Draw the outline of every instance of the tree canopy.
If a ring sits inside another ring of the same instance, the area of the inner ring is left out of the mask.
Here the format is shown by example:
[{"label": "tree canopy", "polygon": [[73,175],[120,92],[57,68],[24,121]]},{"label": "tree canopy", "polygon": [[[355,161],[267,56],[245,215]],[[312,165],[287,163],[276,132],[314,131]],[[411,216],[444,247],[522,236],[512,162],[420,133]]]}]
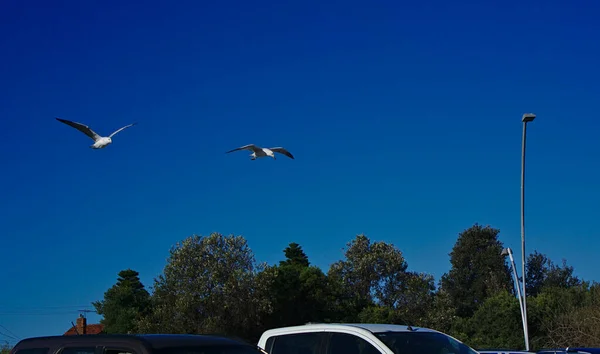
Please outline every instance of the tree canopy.
[{"label": "tree canopy", "polygon": [[101,322],[104,326],[104,332],[108,334],[126,333],[135,333],[137,330],[137,322],[141,317],[145,316],[150,308],[150,295],[140,280],[138,272],[131,269],[126,269],[119,272],[116,284],[106,291],[103,300],[92,303],[98,314],[103,316]]},{"label": "tree canopy", "polygon": [[0,346],[0,354],[9,354],[11,349],[11,346],[8,345],[8,343],[1,343]]},{"label": "tree canopy", "polygon": [[163,273],[154,281],[154,288],[152,313],[140,322],[140,330],[146,332],[181,333],[210,333],[228,335],[237,335],[242,337],[255,335],[253,328],[259,327],[262,313],[270,313],[271,305],[265,298],[273,282],[272,275],[257,276],[265,266],[256,264],[253,253],[242,236],[226,236],[216,233],[206,237],[195,235],[184,240],[173,247]]},{"label": "tree canopy", "polygon": [[441,286],[448,294],[458,316],[463,317],[471,317],[486,299],[504,291],[512,292],[512,285],[510,269],[501,254],[503,246],[498,237],[500,230],[488,226],[484,227],[477,224],[459,234],[457,241],[450,254],[451,269],[448,273],[443,275],[441,281]]},{"label": "tree canopy", "polygon": [[[108,333],[199,333],[231,336],[255,343],[265,329],[315,322],[362,322],[404,324],[433,328],[454,336],[475,348],[499,348],[524,349],[520,309],[507,260],[501,254],[503,245],[499,238],[500,230],[475,224],[460,233],[450,255],[451,269],[441,277],[436,289],[434,276],[411,269],[401,250],[393,244],[372,239],[361,233],[347,243],[340,260],[331,264],[327,272],[312,264],[300,244],[292,241],[284,250],[282,260],[273,265],[256,262],[254,254],[243,236],[215,234],[207,236],[193,235],[174,245],[162,273],[154,279],[152,295],[147,293],[136,271],[127,269],[120,272],[116,284],[106,291],[103,300],[94,302]],[[532,349],[545,347],[586,346],[600,346],[598,323],[600,316],[600,286],[580,279],[574,275],[574,269],[564,260],[559,267],[545,255],[535,251],[527,257],[528,322]]]}]

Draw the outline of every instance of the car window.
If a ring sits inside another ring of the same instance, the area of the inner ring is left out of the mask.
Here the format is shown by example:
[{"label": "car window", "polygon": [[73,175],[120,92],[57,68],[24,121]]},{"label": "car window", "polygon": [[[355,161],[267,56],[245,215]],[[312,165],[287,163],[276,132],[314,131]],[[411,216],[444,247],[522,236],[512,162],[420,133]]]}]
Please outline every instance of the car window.
[{"label": "car window", "polygon": [[14,352],[13,354],[47,354],[49,350],[49,348],[47,347],[43,347],[41,348],[34,348],[20,349]]},{"label": "car window", "polygon": [[210,346],[196,346],[190,347],[186,346],[180,347],[170,347],[162,348],[159,350],[153,351],[157,354],[264,354],[258,348],[248,345],[212,345]]},{"label": "car window", "polygon": [[330,336],[327,347],[326,354],[380,354],[381,352],[374,346],[368,342],[366,340],[355,335],[344,333],[331,333]]},{"label": "car window", "polygon": [[104,354],[135,354],[137,353],[133,350],[124,348],[119,349],[113,348],[105,348],[104,350]]},{"label": "car window", "polygon": [[269,337],[266,342],[265,344],[265,348],[264,348],[269,354],[272,350],[272,349],[274,341],[274,337]]},{"label": "car window", "polygon": [[274,340],[273,345],[270,351],[266,350],[271,354],[320,354],[320,347],[326,334],[322,332],[313,332],[311,333],[304,333],[281,335],[274,336]]},{"label": "car window", "polygon": [[405,332],[387,332],[375,333],[375,336],[378,338],[396,354],[478,354],[475,350],[451,337],[439,332],[429,332],[407,331]]},{"label": "car window", "polygon": [[60,354],[95,354],[96,350],[96,347],[65,347],[61,350]]}]

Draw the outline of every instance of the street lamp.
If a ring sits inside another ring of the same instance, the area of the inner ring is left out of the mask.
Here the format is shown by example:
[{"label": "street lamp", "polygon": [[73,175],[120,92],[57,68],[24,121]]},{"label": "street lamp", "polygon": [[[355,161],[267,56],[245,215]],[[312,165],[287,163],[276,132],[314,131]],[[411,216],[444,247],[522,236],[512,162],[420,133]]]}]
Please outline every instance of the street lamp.
[{"label": "street lamp", "polygon": [[517,290],[520,308],[521,313],[522,321],[524,336],[526,350],[529,350],[528,330],[525,316],[524,315],[524,311],[522,297],[521,293],[519,280],[516,269],[512,252],[511,248],[504,248],[501,253],[501,256],[509,256],[514,277],[515,286]]},{"label": "street lamp", "polygon": [[525,236],[525,222],[524,199],[525,168],[526,135],[527,123],[533,121],[536,117],[536,115],[532,113],[526,113],[522,115],[523,129],[522,138],[521,171],[521,235],[522,257],[522,296],[523,318],[525,328],[526,342],[526,349],[528,352],[529,348],[527,330],[527,318],[526,295],[526,275]]}]

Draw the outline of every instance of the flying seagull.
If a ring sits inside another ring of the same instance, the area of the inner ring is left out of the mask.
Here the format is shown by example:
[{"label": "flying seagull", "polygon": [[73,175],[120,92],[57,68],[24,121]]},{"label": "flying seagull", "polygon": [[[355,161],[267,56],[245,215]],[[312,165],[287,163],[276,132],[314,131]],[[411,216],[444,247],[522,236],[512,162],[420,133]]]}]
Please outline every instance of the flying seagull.
[{"label": "flying seagull", "polygon": [[268,156],[276,159],[274,152],[280,153],[294,160],[294,156],[284,148],[282,147],[263,148],[253,144],[249,144],[226,152],[226,153],[230,153],[236,151],[243,150],[247,150],[252,151],[251,160],[255,160],[261,157],[266,157]]},{"label": "flying seagull", "polygon": [[90,145],[90,148],[95,149],[101,149],[107,146],[112,143],[112,137],[116,134],[125,129],[137,124],[138,123],[133,123],[122,127],[110,134],[109,136],[105,137],[99,135],[86,125],[79,123],[59,118],[56,118],[57,120],[74,128],[82,132],[92,139],[94,140],[94,144]]}]

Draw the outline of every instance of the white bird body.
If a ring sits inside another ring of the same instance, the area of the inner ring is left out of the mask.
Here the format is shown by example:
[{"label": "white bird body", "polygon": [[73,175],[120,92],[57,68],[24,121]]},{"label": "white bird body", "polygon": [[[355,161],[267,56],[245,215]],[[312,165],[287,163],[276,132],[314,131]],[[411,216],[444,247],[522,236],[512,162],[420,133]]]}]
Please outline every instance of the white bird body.
[{"label": "white bird body", "polygon": [[255,160],[262,157],[270,157],[276,160],[275,152],[280,153],[294,160],[294,156],[288,151],[282,147],[263,148],[253,144],[249,144],[226,152],[226,153],[230,153],[235,151],[244,150],[248,150],[253,152],[250,154],[251,160]]},{"label": "white bird body", "polygon": [[100,149],[104,148],[112,143],[112,137],[116,134],[123,130],[132,126],[136,125],[138,123],[133,123],[122,127],[118,129],[112,133],[108,136],[104,137],[99,135],[86,125],[80,123],[67,120],[59,118],[55,118],[59,121],[76,129],[80,131],[95,141],[89,148],[96,149]]},{"label": "white bird body", "polygon": [[101,137],[93,143],[93,144],[89,146],[94,149],[100,149],[104,148],[110,144],[112,143],[112,139],[109,137]]}]

